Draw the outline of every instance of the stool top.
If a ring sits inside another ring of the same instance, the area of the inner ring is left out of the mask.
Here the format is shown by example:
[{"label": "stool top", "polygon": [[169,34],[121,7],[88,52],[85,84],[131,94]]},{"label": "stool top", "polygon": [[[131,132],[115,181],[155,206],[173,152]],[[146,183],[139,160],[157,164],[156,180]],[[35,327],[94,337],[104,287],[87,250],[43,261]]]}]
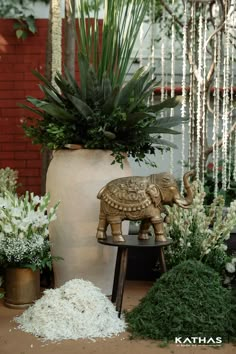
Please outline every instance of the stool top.
[{"label": "stool top", "polygon": [[141,247],[162,247],[170,245],[173,241],[169,239],[165,242],[159,242],[155,241],[155,237],[151,235],[150,239],[146,240],[140,240],[138,239],[138,235],[123,235],[125,242],[114,242],[112,236],[107,236],[107,238],[105,239],[97,239],[98,243],[105,245],[112,246],[116,246],[122,248]]}]

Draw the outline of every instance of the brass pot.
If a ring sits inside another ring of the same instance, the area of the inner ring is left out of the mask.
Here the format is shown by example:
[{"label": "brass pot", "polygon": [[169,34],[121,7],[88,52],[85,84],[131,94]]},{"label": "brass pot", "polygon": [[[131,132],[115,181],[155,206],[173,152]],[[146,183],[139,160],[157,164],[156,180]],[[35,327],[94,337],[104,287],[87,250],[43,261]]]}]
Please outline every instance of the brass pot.
[{"label": "brass pot", "polygon": [[12,308],[26,308],[30,306],[33,302],[39,298],[40,294],[40,274],[39,270],[33,271],[29,268],[7,268],[5,276],[5,306]]}]

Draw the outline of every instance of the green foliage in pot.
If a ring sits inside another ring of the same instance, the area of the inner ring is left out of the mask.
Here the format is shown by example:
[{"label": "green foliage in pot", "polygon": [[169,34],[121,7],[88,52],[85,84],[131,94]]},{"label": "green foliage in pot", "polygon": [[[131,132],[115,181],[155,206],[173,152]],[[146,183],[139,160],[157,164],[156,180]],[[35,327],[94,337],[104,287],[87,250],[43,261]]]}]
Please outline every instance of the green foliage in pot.
[{"label": "green foliage in pot", "polygon": [[130,330],[133,336],[152,339],[174,341],[176,337],[186,338],[199,337],[215,338],[220,336],[223,342],[228,342],[229,338],[235,338],[236,334],[236,325],[235,321],[236,311],[235,299],[231,290],[227,289],[222,286],[221,279],[218,273],[198,260],[189,260],[181,263],[163,275],[156,282],[149,291],[147,295],[142,299],[139,305],[126,315],[126,319]]},{"label": "green foliage in pot", "polygon": [[177,265],[181,262],[187,260],[200,260],[204,263],[210,266],[224,278],[225,283],[229,283],[236,274],[236,256],[228,254],[226,242],[229,239],[231,230],[236,226],[236,199],[231,203],[226,216],[225,211],[225,204],[223,196],[219,196],[208,206],[205,205],[204,200],[206,195],[202,183],[198,181],[194,181],[192,185],[194,190],[195,195],[190,209],[184,210],[175,206],[171,207],[167,207],[169,223],[165,225],[165,229],[167,236],[173,240],[172,245],[167,248],[165,252],[166,263],[169,269]]},{"label": "green foliage in pot", "polygon": [[101,28],[97,7],[91,17],[85,1],[81,0],[79,4],[78,61],[80,76],[78,83],[66,69],[62,76],[59,72],[54,79],[55,84],[50,83],[45,77],[35,71],[34,73],[42,83],[40,87],[44,95],[42,99],[31,97],[26,98],[30,105],[21,105],[25,108],[35,113],[37,118],[30,118],[26,120],[23,126],[27,135],[32,138],[33,142],[54,149],[64,148],[66,144],[79,144],[88,149],[104,149],[111,150],[115,161],[121,163],[125,154],[133,157],[138,161],[144,161],[147,154],[155,154],[155,147],[160,149],[174,147],[172,143],[162,139],[161,134],[176,134],[180,133],[172,128],[180,124],[182,120],[175,117],[163,118],[157,118],[157,114],[164,108],[171,108],[179,104],[179,98],[171,98],[159,104],[150,105],[150,99],[157,85],[154,75],[154,69],[141,67],[134,74],[127,83],[126,77],[130,64],[130,58],[138,32],[147,12],[149,1],[134,0],[129,4],[124,0],[103,1],[104,9],[103,23]]},{"label": "green foliage in pot", "polygon": [[32,270],[48,268],[52,270],[52,261],[61,259],[63,258],[51,256],[50,247],[51,244],[48,238],[49,233],[48,228],[49,224],[56,218],[56,212],[59,202],[48,210],[50,198],[48,193],[41,197],[28,192],[19,198],[16,193],[6,192],[0,197],[0,267],[16,267],[31,268]]}]

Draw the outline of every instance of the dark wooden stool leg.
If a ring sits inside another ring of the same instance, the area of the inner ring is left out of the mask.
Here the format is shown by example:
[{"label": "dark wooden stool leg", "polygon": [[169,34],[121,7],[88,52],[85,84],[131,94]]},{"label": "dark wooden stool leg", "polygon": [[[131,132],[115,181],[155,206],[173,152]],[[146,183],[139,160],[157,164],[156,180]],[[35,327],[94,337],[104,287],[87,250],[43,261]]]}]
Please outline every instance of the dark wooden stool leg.
[{"label": "dark wooden stool leg", "polygon": [[118,315],[120,318],[121,313],[123,297],[124,289],[126,274],[127,267],[128,253],[128,248],[121,248],[121,252],[120,269],[118,284],[117,292],[116,305],[116,310],[118,311]]},{"label": "dark wooden stool leg", "polygon": [[165,260],[163,247],[158,247],[158,254],[161,270],[161,272],[164,273],[167,271]]},{"label": "dark wooden stool leg", "polygon": [[113,286],[111,300],[112,303],[115,303],[117,298],[117,293],[118,283],[120,272],[121,260],[122,250],[119,246],[118,248],[116,260],[115,269],[113,284]]}]

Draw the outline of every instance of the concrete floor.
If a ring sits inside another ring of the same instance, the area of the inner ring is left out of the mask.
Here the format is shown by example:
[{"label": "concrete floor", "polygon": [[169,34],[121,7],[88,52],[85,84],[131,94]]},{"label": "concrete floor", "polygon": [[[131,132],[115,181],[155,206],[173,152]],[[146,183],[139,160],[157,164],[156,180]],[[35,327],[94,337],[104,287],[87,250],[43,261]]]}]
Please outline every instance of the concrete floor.
[{"label": "concrete floor", "polygon": [[[167,347],[161,348],[159,342],[148,340],[130,340],[129,333],[125,332],[115,337],[107,339],[99,339],[95,341],[87,340],[66,340],[56,343],[48,342],[44,343],[37,338],[20,330],[15,329],[15,323],[12,321],[13,317],[20,314],[23,310],[10,309],[4,306],[3,299],[0,302],[0,354],[81,354],[126,354],[130,353],[141,354],[178,354],[182,353],[191,354],[209,353],[231,354],[236,353],[236,346],[230,344],[226,344],[222,347],[217,348],[205,346],[192,347],[182,347],[175,344],[171,344]],[[134,307],[145,294],[152,284],[152,282],[136,281],[127,281],[126,283],[123,301],[123,308],[129,310]]]}]

